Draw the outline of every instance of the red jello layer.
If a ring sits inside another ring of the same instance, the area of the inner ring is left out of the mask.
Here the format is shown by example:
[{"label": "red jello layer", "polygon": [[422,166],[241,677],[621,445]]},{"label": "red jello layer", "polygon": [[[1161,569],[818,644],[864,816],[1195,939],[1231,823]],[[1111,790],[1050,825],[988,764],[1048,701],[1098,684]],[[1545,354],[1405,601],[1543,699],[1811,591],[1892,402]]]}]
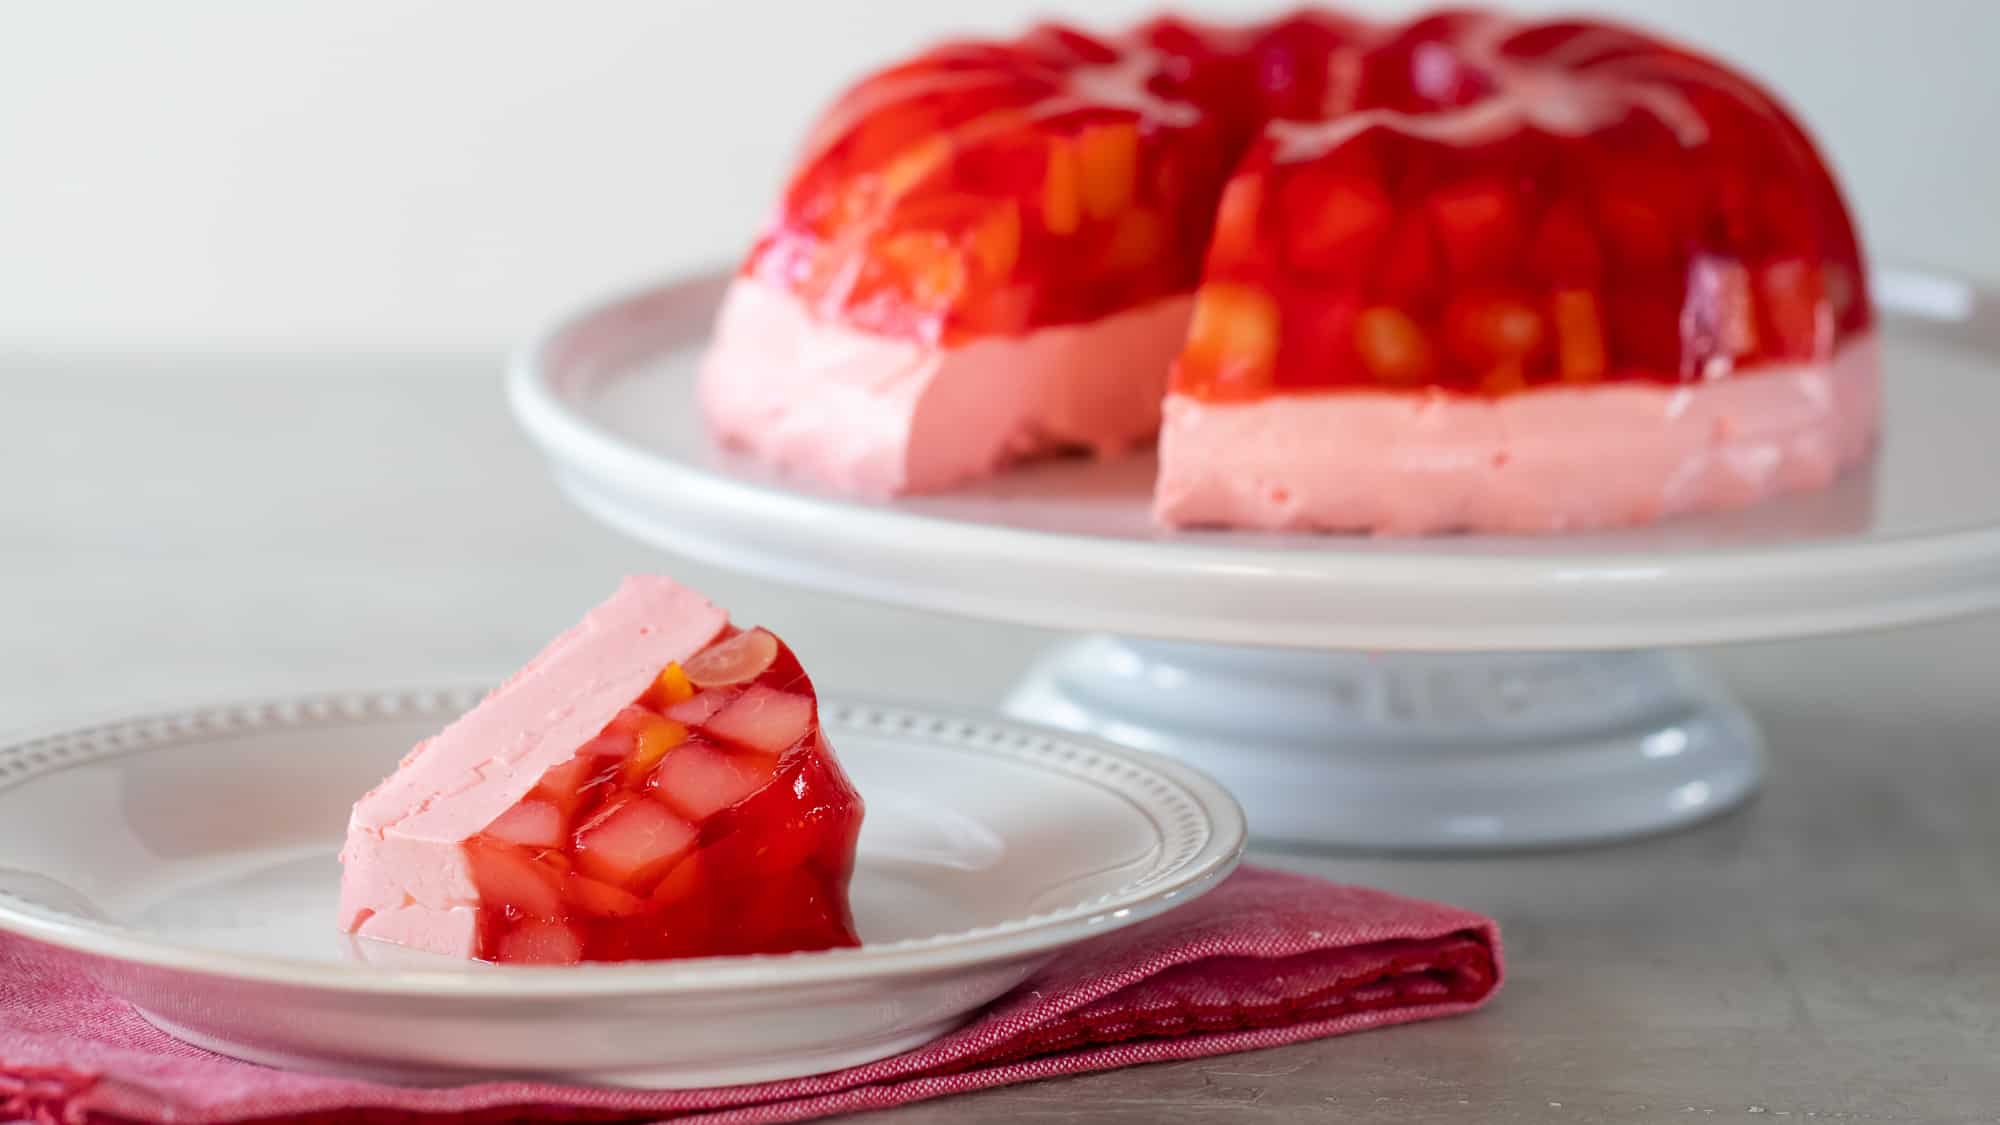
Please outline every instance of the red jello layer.
[{"label": "red jello layer", "polygon": [[846,898],[862,804],[821,736],[813,687],[791,651],[768,631],[731,631],[685,663],[665,667],[656,682],[570,759],[546,772],[533,790],[464,845],[479,904],[476,957],[509,963],[555,963],[797,951],[858,944]]},{"label": "red jello layer", "polygon": [[1631,380],[1695,383],[1766,364],[1822,362],[1870,325],[1858,246],[1835,186],[1807,139],[1767,94],[1716,64],[1625,30],[1585,23],[1520,25],[1481,15],[1423,21],[1371,42],[1345,110],[1317,122],[1273,122],[1251,148],[1225,190],[1187,347],[1175,369],[1174,390],[1204,400],[1240,400],[1286,391],[1413,386],[1498,395],[1535,386]]},{"label": "red jello layer", "polygon": [[866,79],[839,99],[816,129],[775,220],[754,246],[744,272],[790,289],[826,318],[889,335],[942,341],[1092,320],[1192,288],[1205,247],[1209,215],[1240,141],[1241,126],[1186,96],[1189,85],[1207,73],[1187,56],[1050,26],[1012,43],[950,43]]},{"label": "red jello layer", "polygon": [[1179,393],[1213,401],[1343,387],[1433,388],[1494,395],[1551,383],[1700,381],[1767,364],[1825,359],[1871,323],[1858,244],[1833,179],[1804,133],[1766,91],[1718,63],[1628,29],[1585,21],[1523,23],[1461,11],[1394,26],[1313,12],[1247,28],[1218,28],[1165,19],[1112,39],[1049,26],[1011,43],[950,43],[866,79],[840,99],[816,130],[774,222],[755,245],[744,272],[792,291],[824,319],[882,334],[945,343],[1093,320],[1202,284],[1198,315],[1174,379]]}]

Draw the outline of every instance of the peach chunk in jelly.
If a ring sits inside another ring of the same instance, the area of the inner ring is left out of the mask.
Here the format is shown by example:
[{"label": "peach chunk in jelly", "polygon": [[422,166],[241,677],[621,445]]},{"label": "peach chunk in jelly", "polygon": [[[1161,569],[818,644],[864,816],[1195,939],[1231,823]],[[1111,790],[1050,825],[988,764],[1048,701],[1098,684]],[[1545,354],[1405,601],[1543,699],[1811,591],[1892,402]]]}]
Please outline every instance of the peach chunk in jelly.
[{"label": "peach chunk in jelly", "polygon": [[790,650],[768,631],[730,632],[684,663],[665,667],[652,685],[568,760],[546,772],[533,790],[464,845],[480,903],[476,957],[492,962],[538,964],[784,952],[856,945],[857,939],[846,898],[862,804],[821,737],[813,688]]}]

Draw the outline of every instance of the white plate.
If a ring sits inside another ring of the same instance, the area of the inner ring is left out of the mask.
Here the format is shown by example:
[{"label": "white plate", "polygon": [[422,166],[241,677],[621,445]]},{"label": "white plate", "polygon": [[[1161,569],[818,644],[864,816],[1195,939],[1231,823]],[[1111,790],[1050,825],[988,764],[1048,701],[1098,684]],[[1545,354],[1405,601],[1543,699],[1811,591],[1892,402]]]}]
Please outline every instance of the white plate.
[{"label": "white plate", "polygon": [[677,1088],[760,1081],[832,1070],[900,1052],[941,1034],[1026,977],[1061,948],[1159,914],[1211,888],[1235,866],[1245,839],[1241,810],[1216,784],[1182,766],[1087,739],[966,715],[878,705],[827,705],[822,718],[868,806],[853,893],[862,948],[809,954],[550,968],[496,968],[352,940],[334,932],[338,849],[350,802],[388,772],[409,746],[477,699],[464,691],[328,697],[192,711],[75,730],[0,749],[0,928],[78,952],[96,978],[170,1033],[229,1055],[287,1066],[417,1081],[508,1074]]},{"label": "white plate", "polygon": [[509,388],[517,418],[551,458],[559,484],[586,509],[623,530],[678,553],[762,576],[929,608],[1039,625],[1211,642],[1331,648],[1466,650],[1629,648],[1809,634],[1943,617],[2000,603],[2000,320],[1992,297],[1952,280],[1886,271],[1877,277],[1884,324],[1889,436],[1877,463],[1828,490],[1740,512],[1672,520],[1642,530],[1535,537],[1461,536],[1421,540],[1157,530],[1148,519],[1153,458],[1046,463],[947,495],[859,504],[773,475],[709,442],[693,407],[692,376],[724,279],[717,274],[662,284],[583,308],[517,356]]}]

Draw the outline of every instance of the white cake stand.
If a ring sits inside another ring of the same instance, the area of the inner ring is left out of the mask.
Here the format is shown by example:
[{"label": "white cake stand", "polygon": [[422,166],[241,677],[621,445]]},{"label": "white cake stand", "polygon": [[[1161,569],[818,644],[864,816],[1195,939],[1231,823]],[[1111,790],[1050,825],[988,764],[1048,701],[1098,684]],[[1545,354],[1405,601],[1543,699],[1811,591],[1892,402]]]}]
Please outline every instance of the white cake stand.
[{"label": "white cake stand", "polygon": [[1809,635],[1937,619],[2000,605],[2000,320],[1988,296],[1945,278],[1885,273],[1878,287],[1884,315],[1890,435],[1876,464],[1824,492],[1729,515],[1675,520],[1640,531],[1543,537],[1453,537],[1416,540],[1160,531],[1147,520],[1151,459],[1050,462],[953,495],[864,504],[781,479],[710,444],[693,409],[691,381],[724,280],[718,274],[658,285],[590,305],[523,350],[509,375],[512,407],[576,503],[616,528],[671,551],[764,577],[920,607],[1082,633],[1045,654],[1009,698],[1010,713],[1184,758],[1229,784],[1265,839],[1403,849],[1492,849],[1616,839],[1685,825],[1741,802],[1760,782],[1763,755],[1753,722],[1678,646]]}]

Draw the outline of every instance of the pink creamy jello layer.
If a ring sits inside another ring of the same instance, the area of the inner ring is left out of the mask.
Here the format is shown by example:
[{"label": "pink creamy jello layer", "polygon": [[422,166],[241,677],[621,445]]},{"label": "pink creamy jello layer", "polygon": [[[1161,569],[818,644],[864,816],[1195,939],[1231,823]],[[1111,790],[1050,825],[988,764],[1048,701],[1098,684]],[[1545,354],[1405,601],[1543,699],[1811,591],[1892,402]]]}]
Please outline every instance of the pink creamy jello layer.
[{"label": "pink creamy jello layer", "polygon": [[700,595],[663,577],[629,577],[616,593],[468,713],[412,750],[393,775],[355,804],[341,857],[343,865],[339,925],[343,931],[464,958],[474,952],[477,897],[462,845],[529,792],[548,769],[569,759],[625,706],[637,699],[668,663],[686,659],[715,640],[727,625],[727,615]]},{"label": "pink creamy jello layer", "polygon": [[766,463],[846,492],[880,496],[938,490],[986,476],[1022,458],[1069,447],[1114,454],[1149,441],[1157,431],[1169,366],[1184,339],[1193,301],[1184,295],[1166,299],[1087,325],[1065,325],[948,348],[869,334],[816,319],[793,297],[754,280],[738,279],[729,291],[699,380],[699,400],[712,433]]},{"label": "pink creamy jello layer", "polygon": [[1694,386],[1624,383],[1581,388],[1547,388],[1491,399],[1410,392],[1342,391],[1274,397],[1250,403],[1206,403],[1175,394],[1165,402],[1155,516],[1169,526],[1226,526],[1273,530],[1346,530],[1408,535],[1446,531],[1543,532],[1641,524],[1679,513],[1743,507],[1773,495],[1822,487],[1871,452],[1880,414],[1878,347],[1871,336],[1850,342],[1827,363],[1773,367]]}]

